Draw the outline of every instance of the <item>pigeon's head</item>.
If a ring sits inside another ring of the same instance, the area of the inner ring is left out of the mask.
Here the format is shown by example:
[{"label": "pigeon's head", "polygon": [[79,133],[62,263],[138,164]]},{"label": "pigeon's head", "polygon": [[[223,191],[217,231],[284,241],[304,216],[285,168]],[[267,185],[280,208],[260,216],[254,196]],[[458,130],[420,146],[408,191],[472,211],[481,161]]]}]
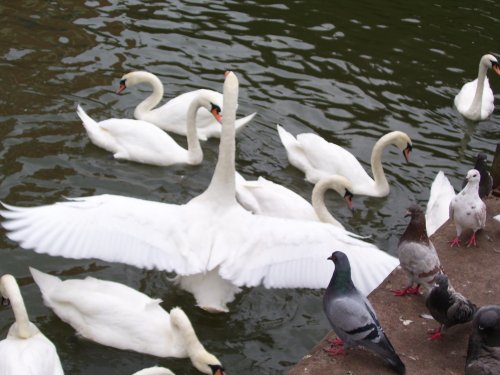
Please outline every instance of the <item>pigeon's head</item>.
[{"label": "pigeon's head", "polygon": [[469,183],[474,182],[479,183],[480,179],[480,173],[476,169],[472,169],[467,172],[466,179]]},{"label": "pigeon's head", "polygon": [[331,260],[332,260],[336,266],[347,265],[349,268],[349,262],[348,258],[345,253],[344,253],[340,251],[334,251],[331,256],[326,259]]},{"label": "pigeon's head", "polygon": [[417,217],[424,214],[421,208],[421,207],[415,204],[415,205],[408,207],[406,212],[405,217],[411,216],[412,218]]},{"label": "pigeon's head", "polygon": [[434,282],[436,286],[443,288],[448,288],[448,277],[443,273],[438,273],[434,278]]},{"label": "pigeon's head", "polygon": [[483,339],[488,346],[500,346],[500,306],[492,305],[487,305],[480,308],[477,312],[474,319],[473,324],[473,328]]}]

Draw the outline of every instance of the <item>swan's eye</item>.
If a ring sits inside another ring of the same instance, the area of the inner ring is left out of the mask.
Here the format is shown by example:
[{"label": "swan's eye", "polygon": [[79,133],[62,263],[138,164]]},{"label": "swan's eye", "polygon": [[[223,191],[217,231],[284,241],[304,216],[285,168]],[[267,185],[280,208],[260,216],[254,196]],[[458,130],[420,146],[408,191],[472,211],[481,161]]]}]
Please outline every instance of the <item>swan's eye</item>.
[{"label": "swan's eye", "polygon": [[124,79],[120,80],[120,84],[119,82],[120,86],[122,86],[120,85],[126,86],[126,79]]}]

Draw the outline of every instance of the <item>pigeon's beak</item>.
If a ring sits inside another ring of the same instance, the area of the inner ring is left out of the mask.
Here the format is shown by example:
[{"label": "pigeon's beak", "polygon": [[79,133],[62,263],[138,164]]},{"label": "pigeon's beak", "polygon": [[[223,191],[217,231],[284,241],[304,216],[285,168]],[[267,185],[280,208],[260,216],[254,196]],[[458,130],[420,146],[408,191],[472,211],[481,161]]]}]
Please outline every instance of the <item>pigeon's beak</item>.
[{"label": "pigeon's beak", "polygon": [[117,91],[116,92],[117,96],[118,95],[123,91],[126,89],[126,85],[125,81],[127,80],[121,80],[120,83],[120,85]]},{"label": "pigeon's beak", "polygon": [[345,196],[344,194],[344,199],[346,202],[350,210],[354,209],[353,208],[353,204],[352,201],[353,195],[350,191],[346,189]]},{"label": "pigeon's beak", "polygon": [[329,260],[335,261],[335,259],[336,259],[334,255],[332,255],[326,259]]},{"label": "pigeon's beak", "polygon": [[409,162],[410,154],[412,150],[412,145],[409,143],[408,143],[406,148],[403,150],[403,154],[406,161],[407,162]]},{"label": "pigeon's beak", "polygon": [[406,217],[411,216],[411,212],[408,210],[407,210],[404,217]]}]

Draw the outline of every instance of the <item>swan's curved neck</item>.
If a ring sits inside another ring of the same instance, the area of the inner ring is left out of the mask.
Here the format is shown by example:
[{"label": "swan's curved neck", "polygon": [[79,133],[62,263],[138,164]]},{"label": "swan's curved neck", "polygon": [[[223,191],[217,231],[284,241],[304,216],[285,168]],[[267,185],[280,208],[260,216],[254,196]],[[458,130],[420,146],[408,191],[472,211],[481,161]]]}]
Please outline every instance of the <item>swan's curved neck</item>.
[{"label": "swan's curved neck", "polygon": [[468,110],[469,113],[480,117],[481,113],[482,101],[483,94],[485,81],[486,76],[488,67],[485,65],[481,59],[479,66],[477,82],[476,89],[471,105]]},{"label": "swan's curved neck", "polygon": [[136,108],[134,112],[134,118],[141,119],[143,115],[153,109],[161,100],[163,96],[164,92],[163,86],[159,78],[154,75],[150,73],[145,72],[141,72],[140,82],[144,82],[150,84],[153,90],[152,94],[142,101]]},{"label": "swan's curved neck", "polygon": [[0,280],[0,290],[2,295],[10,301],[15,318],[18,337],[25,339],[32,336],[32,331],[29,319],[19,287],[14,277],[10,275],[4,275]]},{"label": "swan's curved neck", "polygon": [[230,73],[226,79],[223,91],[223,114],[222,127],[217,164],[209,186],[202,196],[209,196],[212,201],[219,205],[236,205],[235,178],[235,129],[236,113],[238,97],[238,80],[234,74]]},{"label": "swan's curved neck", "polygon": [[392,133],[389,133],[380,138],[373,147],[371,157],[371,165],[372,173],[375,184],[375,188],[378,192],[383,191],[389,191],[389,186],[382,164],[382,154],[384,150],[387,146],[393,142],[394,136]]},{"label": "swan's curved neck", "polygon": [[335,219],[326,206],[324,198],[327,190],[330,189],[340,190],[342,186],[339,181],[335,177],[337,176],[332,176],[330,177],[324,178],[317,182],[313,188],[311,201],[316,214],[321,221],[327,223],[342,227],[343,228],[342,224]]},{"label": "swan's curved neck", "polygon": [[190,104],[188,108],[187,117],[187,131],[186,136],[187,138],[188,156],[190,163],[195,164],[199,164],[203,159],[203,153],[197,133],[196,120],[196,116],[198,109],[202,106],[200,97],[196,97]]}]

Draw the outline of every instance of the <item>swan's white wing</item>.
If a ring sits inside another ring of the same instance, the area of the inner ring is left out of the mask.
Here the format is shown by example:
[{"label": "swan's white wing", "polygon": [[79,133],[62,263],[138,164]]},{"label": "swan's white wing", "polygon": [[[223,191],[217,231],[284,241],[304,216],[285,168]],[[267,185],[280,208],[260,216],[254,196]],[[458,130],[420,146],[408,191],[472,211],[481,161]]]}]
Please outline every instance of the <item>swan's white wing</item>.
[{"label": "swan's white wing", "polygon": [[[478,79],[477,81],[477,77],[475,80],[464,84],[460,91],[456,96],[454,100],[455,106],[460,113],[464,115],[468,112],[473,101],[475,95]],[[489,81],[487,77],[485,77],[482,100],[481,109],[481,119],[485,119],[493,112],[494,108],[494,96],[489,84]]]},{"label": "swan's white wing", "polygon": [[269,288],[326,288],[332,275],[333,265],[327,259],[333,252],[339,250],[345,252],[351,263],[353,282],[366,295],[379,285],[399,263],[397,259],[378,249],[372,244],[350,237],[348,232],[328,224],[251,215],[247,213],[224,221],[228,224],[215,238],[221,249],[226,248],[221,258],[211,257],[211,267],[220,264],[220,275],[240,286],[254,286],[262,283]]},{"label": "swan's white wing", "polygon": [[237,199],[242,206],[253,213],[266,216],[279,217],[292,219],[320,221],[319,220],[311,204],[306,200],[296,193],[280,185],[260,177],[255,181],[244,181],[241,176],[237,176],[236,181],[236,185]]},{"label": "swan's white wing", "polygon": [[367,173],[356,158],[349,152],[343,148],[333,143],[328,142],[316,134],[310,133],[305,133],[297,136],[297,140],[301,144],[307,158],[314,169],[322,171],[324,175],[340,175],[345,177],[351,181],[354,195],[357,191],[360,187],[369,187],[374,186],[374,181]]},{"label": "swan's white wing", "polygon": [[2,224],[9,232],[7,236],[20,244],[23,248],[32,249],[40,253],[79,259],[86,258],[95,258],[113,262],[119,262],[149,269],[154,268],[185,274],[203,272],[208,256],[197,253],[193,253],[186,235],[189,221],[185,216],[185,206],[181,206],[111,195],[101,195],[92,197],[79,198],[44,206],[25,208],[4,205],[8,210],[0,211],[6,220]]},{"label": "swan's white wing", "polygon": [[28,339],[18,339],[11,336],[0,342],[0,374],[5,375],[37,375],[41,374],[54,375],[63,375],[63,370],[55,346],[40,332]]},{"label": "swan's white wing", "polygon": [[455,195],[455,192],[453,187],[445,175],[443,171],[439,171],[434,180],[431,186],[429,198],[426,210],[426,223],[427,235],[430,236],[448,220],[450,211],[449,210],[451,201]]}]

